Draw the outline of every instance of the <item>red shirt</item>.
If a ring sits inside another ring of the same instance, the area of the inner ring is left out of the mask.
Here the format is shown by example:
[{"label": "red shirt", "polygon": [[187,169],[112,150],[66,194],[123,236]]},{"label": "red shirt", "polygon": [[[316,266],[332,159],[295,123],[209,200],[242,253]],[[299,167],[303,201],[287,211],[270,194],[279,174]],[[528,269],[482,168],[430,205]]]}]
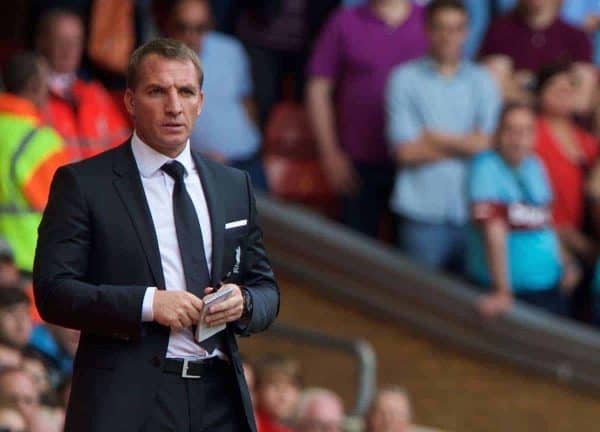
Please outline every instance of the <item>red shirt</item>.
[{"label": "red shirt", "polygon": [[256,413],[256,417],[257,429],[258,432],[292,432],[292,430],[278,423],[274,420],[267,414],[259,409]]},{"label": "red shirt", "polygon": [[551,183],[553,194],[553,205],[552,212],[555,225],[559,227],[566,227],[581,228],[583,221],[584,197],[584,184],[586,172],[594,162],[598,155],[598,145],[596,139],[591,135],[573,124],[573,133],[584,157],[579,163],[570,159],[564,152],[554,136],[549,126],[545,120],[539,118],[537,124],[537,131],[536,152],[544,164]]}]

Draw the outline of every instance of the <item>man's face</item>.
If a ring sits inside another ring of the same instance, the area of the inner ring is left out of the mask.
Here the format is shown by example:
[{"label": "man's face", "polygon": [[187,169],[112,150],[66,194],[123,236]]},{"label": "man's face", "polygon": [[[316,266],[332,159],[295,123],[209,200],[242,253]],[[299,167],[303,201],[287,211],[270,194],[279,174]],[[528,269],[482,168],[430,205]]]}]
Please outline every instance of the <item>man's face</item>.
[{"label": "man's face", "polygon": [[38,394],[42,395],[49,391],[50,387],[50,383],[48,377],[48,373],[45,366],[41,360],[33,358],[25,358],[23,361],[23,369],[30,377],[34,383],[38,392]]},{"label": "man's face", "polygon": [[22,348],[28,343],[32,329],[32,324],[29,312],[29,305],[25,303],[22,303],[0,309],[0,337],[7,343],[15,347]]},{"label": "man's face", "polygon": [[304,417],[301,421],[301,432],[341,432],[342,430],[344,416],[342,407],[337,400],[323,399],[314,401],[306,410]]},{"label": "man's face", "polygon": [[274,375],[268,382],[260,386],[257,390],[257,395],[260,407],[279,421],[284,421],[291,418],[297,405],[299,397],[299,388],[293,383],[291,379],[283,375]]},{"label": "man's face", "polygon": [[14,286],[18,284],[20,277],[18,269],[12,260],[6,259],[0,259],[0,290],[4,287]]},{"label": "man's face", "polygon": [[23,432],[27,431],[27,424],[25,419],[19,411],[14,408],[6,407],[0,409],[0,430],[4,430],[12,432]]},{"label": "man's face", "polygon": [[575,107],[575,85],[572,72],[564,72],[554,76],[545,84],[540,96],[539,101],[542,113],[549,114],[555,116],[569,117],[572,114]]},{"label": "man's face", "polygon": [[50,68],[57,73],[75,73],[79,68],[83,51],[84,43],[84,36],[83,25],[78,17],[67,15],[63,15],[54,20],[54,24],[51,29],[48,35],[40,35],[42,39],[38,41],[41,51],[48,61]]},{"label": "man's face", "polygon": [[23,358],[20,350],[11,346],[4,344],[0,344],[0,369],[5,368],[12,368],[21,367]]},{"label": "man's face", "polygon": [[462,11],[452,8],[445,8],[437,11],[432,17],[427,29],[432,57],[439,61],[446,62],[456,62],[461,58],[462,52],[468,29],[468,20],[466,14]]},{"label": "man's face", "polygon": [[169,59],[152,54],[143,59],[140,65],[138,73],[138,79],[134,89],[127,89],[125,96],[125,103],[128,111],[134,120],[136,132],[144,142],[159,152],[171,157],[177,156],[183,149],[191,133],[196,120],[201,111],[203,100],[203,96],[200,89],[198,73],[191,60],[184,61],[173,59]]},{"label": "man's face", "polygon": [[411,421],[410,406],[406,397],[399,393],[395,392],[385,392],[380,395],[376,401],[374,409],[369,420],[369,430],[373,432],[407,432]]},{"label": "man's face", "polygon": [[202,46],[203,37],[210,28],[211,24],[211,17],[209,7],[207,1],[191,0],[180,2],[173,11],[168,23],[168,31],[169,37],[182,41],[191,49],[196,53],[200,53]]},{"label": "man's face", "polygon": [[498,133],[498,140],[499,150],[505,160],[511,165],[518,166],[531,152],[533,148],[535,140],[535,121],[532,111],[525,109],[514,109],[505,115]]},{"label": "man's face", "polygon": [[16,407],[23,415],[27,419],[30,421],[36,417],[39,407],[39,395],[32,380],[25,372],[17,371],[18,372],[9,373],[3,376],[0,380],[0,400],[8,405]]}]

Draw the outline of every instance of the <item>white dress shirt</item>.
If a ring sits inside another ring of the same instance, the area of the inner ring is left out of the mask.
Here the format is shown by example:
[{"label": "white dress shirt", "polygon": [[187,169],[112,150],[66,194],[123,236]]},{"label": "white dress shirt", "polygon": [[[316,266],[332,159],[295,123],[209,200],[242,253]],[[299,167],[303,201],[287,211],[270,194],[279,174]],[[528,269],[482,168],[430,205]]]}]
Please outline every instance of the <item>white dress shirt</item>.
[{"label": "white dress shirt", "polygon": [[[202,184],[192,157],[188,140],[183,151],[174,159],[160,153],[145,144],[134,131],[131,143],[134,157],[140,174],[143,187],[157,237],[166,291],[186,290],[186,283],[175,226],[172,197],[175,181],[160,168],[166,163],[177,159],[186,169],[184,182],[197,214],[202,234],[209,274],[211,270],[212,244],[211,223]],[[171,330],[166,357],[175,358],[205,358],[222,354],[218,349],[209,354],[194,340],[194,335],[189,327],[179,331]],[[153,321],[153,301],[156,287],[149,287],[144,296],[142,308],[142,321]]]}]

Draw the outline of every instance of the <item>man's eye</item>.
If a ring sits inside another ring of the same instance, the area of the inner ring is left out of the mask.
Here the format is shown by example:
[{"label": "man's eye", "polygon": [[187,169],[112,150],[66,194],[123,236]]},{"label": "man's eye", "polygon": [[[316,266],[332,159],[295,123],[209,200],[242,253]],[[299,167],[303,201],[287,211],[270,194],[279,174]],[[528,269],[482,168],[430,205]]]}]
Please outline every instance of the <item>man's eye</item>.
[{"label": "man's eye", "polygon": [[154,88],[150,90],[149,94],[154,95],[156,95],[162,93],[162,90],[158,88]]}]

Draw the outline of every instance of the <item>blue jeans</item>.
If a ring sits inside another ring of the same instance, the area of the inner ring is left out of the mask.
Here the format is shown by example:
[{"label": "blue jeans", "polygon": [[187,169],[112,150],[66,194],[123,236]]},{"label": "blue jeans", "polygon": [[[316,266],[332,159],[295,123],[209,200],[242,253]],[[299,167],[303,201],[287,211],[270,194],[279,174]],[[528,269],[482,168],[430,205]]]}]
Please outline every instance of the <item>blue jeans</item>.
[{"label": "blue jeans", "polygon": [[466,227],[461,225],[424,223],[401,217],[398,224],[398,245],[402,251],[419,263],[432,269],[445,270],[460,274],[464,269],[466,242]]},{"label": "blue jeans", "polygon": [[389,200],[393,185],[395,170],[394,166],[388,163],[370,164],[354,162],[354,167],[359,178],[359,188],[355,196],[342,196],[342,213],[341,218],[343,223],[349,227],[355,230],[371,237],[377,237],[380,225],[384,215],[389,212],[388,207]]},{"label": "blue jeans", "polygon": [[536,291],[518,292],[513,295],[519,300],[525,302],[531,305],[545,310],[556,315],[563,316],[568,316],[568,301],[558,288],[546,289],[548,290]]}]

